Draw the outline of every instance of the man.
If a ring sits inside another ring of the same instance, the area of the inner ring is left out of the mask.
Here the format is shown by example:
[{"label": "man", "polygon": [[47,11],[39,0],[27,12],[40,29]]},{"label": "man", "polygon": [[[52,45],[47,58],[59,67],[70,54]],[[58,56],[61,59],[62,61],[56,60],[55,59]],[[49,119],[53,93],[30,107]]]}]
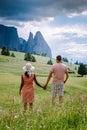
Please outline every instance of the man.
[{"label": "man", "polygon": [[44,88],[45,90],[52,76],[53,78],[53,79],[52,83],[53,81],[52,86],[52,104],[56,104],[55,103],[56,94],[58,93],[59,97],[59,103],[62,103],[62,99],[64,92],[64,85],[66,82],[68,78],[69,77],[68,72],[66,65],[62,63],[62,58],[59,54],[56,58],[56,62],[58,62],[53,65],[52,66],[49,74],[45,85],[44,84]]}]

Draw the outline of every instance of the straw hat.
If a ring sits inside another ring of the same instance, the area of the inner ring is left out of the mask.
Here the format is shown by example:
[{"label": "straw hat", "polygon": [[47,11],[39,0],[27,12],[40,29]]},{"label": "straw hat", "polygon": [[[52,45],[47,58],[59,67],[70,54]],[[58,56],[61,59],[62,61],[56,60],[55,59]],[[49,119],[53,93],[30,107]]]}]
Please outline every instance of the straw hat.
[{"label": "straw hat", "polygon": [[29,63],[25,63],[27,64],[23,67],[24,72],[28,71],[32,71],[36,68]]}]

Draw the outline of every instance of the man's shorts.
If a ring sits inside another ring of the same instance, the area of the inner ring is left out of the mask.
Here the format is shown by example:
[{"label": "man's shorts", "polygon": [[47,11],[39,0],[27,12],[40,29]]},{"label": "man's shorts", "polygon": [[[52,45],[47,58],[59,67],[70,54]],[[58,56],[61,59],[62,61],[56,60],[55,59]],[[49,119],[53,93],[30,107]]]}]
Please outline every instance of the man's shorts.
[{"label": "man's shorts", "polygon": [[62,82],[56,82],[58,83],[53,83],[52,86],[52,97],[56,97],[57,93],[59,96],[63,96],[64,94],[64,83]]}]

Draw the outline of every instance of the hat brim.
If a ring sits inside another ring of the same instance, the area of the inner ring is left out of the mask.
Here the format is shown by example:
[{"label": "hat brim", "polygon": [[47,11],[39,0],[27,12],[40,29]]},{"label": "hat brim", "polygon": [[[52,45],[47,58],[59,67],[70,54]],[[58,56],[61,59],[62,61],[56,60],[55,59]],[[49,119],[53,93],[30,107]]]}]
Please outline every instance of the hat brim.
[{"label": "hat brim", "polygon": [[33,66],[32,66],[28,69],[27,70],[26,66],[24,66],[23,69],[24,72],[28,71],[32,71],[36,68]]}]

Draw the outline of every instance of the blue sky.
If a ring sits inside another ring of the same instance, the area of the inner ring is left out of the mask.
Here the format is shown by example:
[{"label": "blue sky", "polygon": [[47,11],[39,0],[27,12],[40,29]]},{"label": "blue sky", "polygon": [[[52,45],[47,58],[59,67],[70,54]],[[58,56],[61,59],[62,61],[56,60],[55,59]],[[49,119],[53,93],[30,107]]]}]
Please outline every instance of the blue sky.
[{"label": "blue sky", "polygon": [[26,40],[27,40],[30,32],[32,32],[35,36],[36,31],[40,31],[44,37],[46,41],[50,47],[52,51],[52,55],[54,58],[59,54],[60,54],[64,57],[67,57],[70,61],[74,62],[78,60],[80,62],[87,63],[87,0],[43,0],[45,1],[39,0],[14,0],[16,1],[8,0],[0,0],[0,24],[3,24],[9,26],[14,26],[16,27],[18,31],[18,35]]}]

